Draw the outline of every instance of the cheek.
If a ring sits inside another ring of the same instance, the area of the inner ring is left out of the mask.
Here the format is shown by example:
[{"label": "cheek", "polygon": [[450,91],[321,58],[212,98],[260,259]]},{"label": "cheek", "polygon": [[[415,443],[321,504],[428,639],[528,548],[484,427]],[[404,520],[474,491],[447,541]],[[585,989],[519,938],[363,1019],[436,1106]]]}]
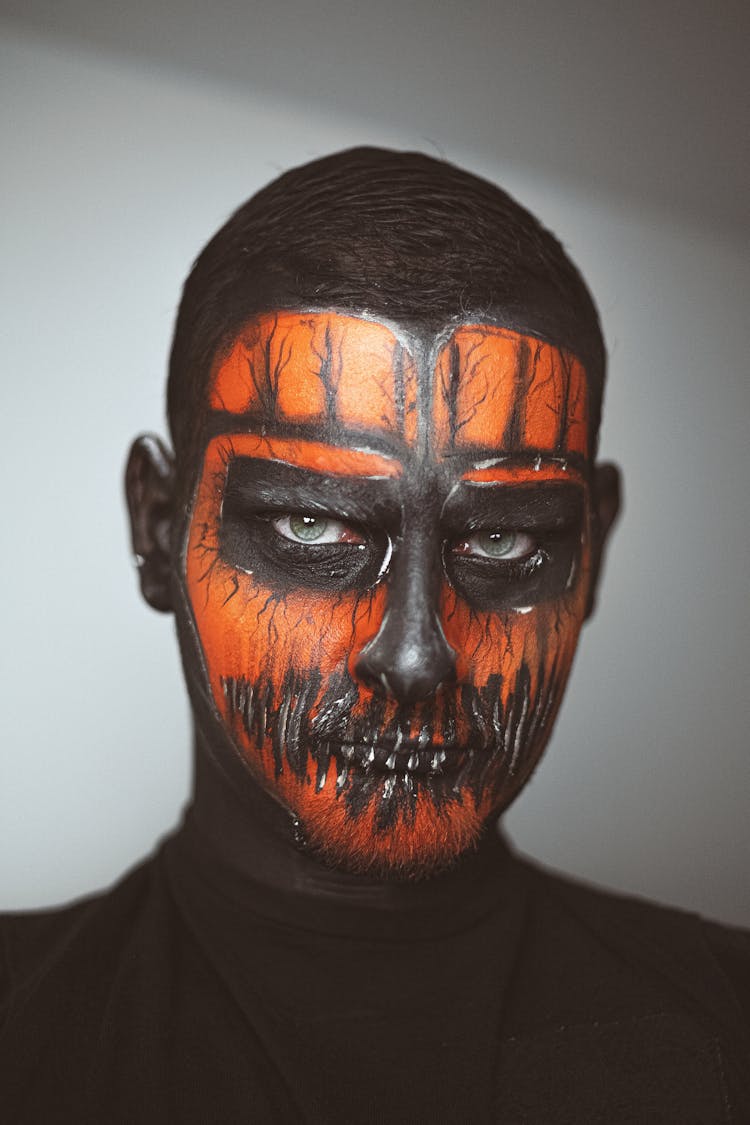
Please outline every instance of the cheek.
[{"label": "cheek", "polygon": [[469,682],[480,689],[499,675],[506,683],[511,681],[522,663],[528,664],[530,670],[542,666],[559,665],[565,653],[574,651],[584,616],[585,601],[580,590],[570,595],[523,610],[512,609],[495,612],[474,609],[447,586],[443,594],[441,615],[446,638],[457,654],[457,677],[460,682]]},{"label": "cheek", "polygon": [[470,685],[484,712],[501,717],[504,751],[497,759],[498,770],[527,777],[543,750],[569,675],[585,613],[590,553],[584,548],[577,583],[560,597],[532,606],[527,610],[480,611],[473,608],[446,584],[442,592],[441,617],[446,638],[457,653],[457,677],[459,684]]},{"label": "cheek", "polygon": [[244,678],[252,682],[263,680],[279,686],[290,668],[300,673],[314,669],[324,678],[336,670],[347,669],[352,654],[376,628],[372,623],[379,618],[379,598],[373,595],[341,597],[337,599],[309,593],[283,597],[271,589],[255,582],[252,576],[235,570],[218,558],[208,577],[203,578],[188,558],[187,585],[212,691],[218,704],[223,696],[222,681],[226,677]]},{"label": "cheek", "polygon": [[[218,711],[227,725],[231,722],[225,684],[229,679],[270,686],[275,697],[280,698],[282,685],[291,673],[303,679],[307,673],[324,684],[333,674],[345,675],[360,648],[377,632],[384,608],[383,588],[334,596],[309,591],[283,595],[256,581],[252,574],[236,569],[221,557],[219,547],[219,523],[226,468],[222,450],[208,452],[188,535],[185,562],[186,587],[203,655],[207,680]],[[240,740],[249,750],[251,741],[240,733]]]}]

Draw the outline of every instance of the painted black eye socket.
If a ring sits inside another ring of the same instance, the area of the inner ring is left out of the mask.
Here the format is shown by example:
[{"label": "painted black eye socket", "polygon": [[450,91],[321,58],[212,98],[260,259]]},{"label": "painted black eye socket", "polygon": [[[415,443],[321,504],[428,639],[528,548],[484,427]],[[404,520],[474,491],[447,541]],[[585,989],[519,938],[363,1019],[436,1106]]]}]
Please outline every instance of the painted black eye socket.
[{"label": "painted black eye socket", "polygon": [[443,556],[445,574],[458,595],[476,608],[489,611],[511,608],[520,609],[560,597],[574,582],[578,571],[585,517],[585,492],[576,482],[539,482],[485,486],[467,482],[454,490],[442,513],[452,534]]},{"label": "painted black eye socket", "polygon": [[[227,564],[253,574],[259,583],[281,593],[308,590],[334,593],[366,589],[377,580],[388,550],[388,535],[369,528],[385,526],[384,514],[394,506],[386,483],[380,482],[374,498],[372,484],[367,478],[338,478],[278,462],[239,457],[230,461],[222,497],[219,533],[219,554]],[[378,499],[386,491],[385,500]]]},{"label": "painted black eye socket", "polygon": [[366,588],[377,581],[387,549],[387,541],[322,513],[239,512],[230,505],[224,508],[219,534],[220,556],[229,564],[254,575],[261,584],[275,590],[287,592],[300,589],[334,592]]},{"label": "painted black eye socket", "polygon": [[[458,594],[476,608],[489,611],[510,608],[524,608],[557,598],[572,585],[577,575],[580,555],[580,530],[575,527],[541,534],[535,531],[507,530],[492,533],[484,532],[475,533],[473,537],[480,549],[469,552],[448,543],[444,552],[444,568],[449,581]],[[488,550],[480,550],[485,539]],[[491,554],[493,544],[497,553]]]}]

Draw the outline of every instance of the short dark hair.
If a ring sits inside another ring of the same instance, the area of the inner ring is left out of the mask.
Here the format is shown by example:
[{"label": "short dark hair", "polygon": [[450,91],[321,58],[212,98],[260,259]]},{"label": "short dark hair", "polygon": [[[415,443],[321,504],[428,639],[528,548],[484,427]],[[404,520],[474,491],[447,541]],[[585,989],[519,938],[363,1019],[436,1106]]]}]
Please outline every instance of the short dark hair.
[{"label": "short dark hair", "polygon": [[596,308],[582,277],[557,240],[531,214],[497,186],[447,162],[423,154],[362,147],[329,156],[287,171],[243,204],[203,249],[186,281],[177,317],[170,359],[167,410],[178,463],[193,443],[205,404],[205,387],[215,354],[254,312],[301,307],[328,307],[359,311],[419,328],[441,328],[454,316],[499,315],[506,326],[529,331],[575,353],[585,365],[591,386],[591,449],[595,448],[607,358]]}]

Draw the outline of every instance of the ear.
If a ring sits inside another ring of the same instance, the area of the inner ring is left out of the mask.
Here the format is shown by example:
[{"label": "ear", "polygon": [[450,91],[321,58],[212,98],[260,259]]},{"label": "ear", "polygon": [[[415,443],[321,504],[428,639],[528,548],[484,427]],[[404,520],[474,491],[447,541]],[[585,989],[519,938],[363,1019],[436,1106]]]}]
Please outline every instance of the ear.
[{"label": "ear", "polygon": [[139,574],[142,595],[151,607],[167,613],[173,608],[171,598],[171,549],[172,525],[175,506],[175,483],[174,456],[156,435],[142,435],[135,440],[130,450],[125,472],[125,491],[131,526],[131,539]]},{"label": "ear", "polygon": [[605,547],[611,530],[617,518],[621,505],[621,475],[618,467],[610,462],[595,465],[592,477],[592,539],[591,578],[586,618],[592,615],[596,606],[596,597],[603,565]]}]

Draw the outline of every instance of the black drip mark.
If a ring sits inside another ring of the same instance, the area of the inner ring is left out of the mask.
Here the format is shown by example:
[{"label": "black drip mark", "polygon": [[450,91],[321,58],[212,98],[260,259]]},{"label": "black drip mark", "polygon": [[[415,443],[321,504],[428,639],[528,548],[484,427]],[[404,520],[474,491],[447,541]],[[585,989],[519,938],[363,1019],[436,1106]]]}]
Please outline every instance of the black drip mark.
[{"label": "black drip mark", "polygon": [[316,670],[306,675],[300,684],[298,676],[291,672],[287,674],[282,694],[289,698],[290,702],[286,710],[286,719],[284,733],[279,732],[280,747],[284,748],[293,772],[299,777],[304,777],[307,771],[308,759],[307,749],[302,737],[302,728],[303,722],[319,692],[321,680],[320,672]]},{"label": "black drip mark", "polygon": [[267,724],[271,687],[267,684],[261,687],[256,687],[244,678],[222,677],[222,686],[227,703],[228,712],[231,720],[239,720],[249,742],[255,745],[256,749],[260,749],[264,743],[268,733]]},{"label": "black drip mark", "polygon": [[265,369],[264,373],[267,390],[267,403],[263,404],[266,411],[275,416],[277,412],[280,381],[283,372],[290,361],[292,352],[291,345],[288,341],[281,341],[275,363],[271,363],[272,347],[278,328],[278,318],[275,316],[273,329],[267,338],[265,346]]},{"label": "black drip mark", "polygon": [[416,816],[417,801],[421,795],[420,791],[424,784],[420,779],[407,774],[398,774],[389,775],[382,784],[382,790],[375,817],[375,828],[377,833],[385,833],[394,827],[398,819],[408,826],[413,826]]},{"label": "black drip mark", "polygon": [[[204,520],[199,525],[197,541],[193,552],[200,561],[203,568],[197,578],[199,584],[205,583],[205,607],[209,604],[211,589],[211,581],[220,561],[220,548],[216,540],[214,523]],[[223,496],[227,474],[232,458],[231,442],[220,442],[217,447],[218,457],[222,468],[212,474],[211,486],[219,505]],[[221,604],[225,604],[238,592],[239,584],[237,577],[233,576],[234,587]]]},{"label": "black drip mark", "polygon": [[[467,349],[463,356],[451,354],[451,382],[457,393],[458,383],[463,370],[463,383],[468,392],[471,405],[460,420],[455,416],[450,428],[451,445],[454,446],[462,429],[470,425],[479,413],[481,407],[487,400],[489,393],[489,380],[486,372],[481,369],[486,358],[481,351],[482,346],[487,337],[484,333],[481,338]],[[474,385],[481,378],[481,393]],[[473,358],[478,351],[478,359]]]},{"label": "black drip mark", "polygon": [[[317,739],[332,741],[353,741],[352,737],[347,737],[351,728],[350,715],[359,702],[359,693],[353,680],[348,676],[335,675],[330,677],[317,705],[315,714],[311,721],[311,726]],[[377,718],[377,710],[374,717]]]},{"label": "black drip mark", "polygon": [[518,673],[513,693],[509,698],[506,717],[506,739],[504,746],[510,776],[515,773],[529,718],[530,690],[530,676],[528,666],[524,663]]},{"label": "black drip mark", "polygon": [[516,362],[514,376],[514,393],[513,404],[507,421],[502,443],[503,450],[516,451],[522,448],[526,417],[526,408],[529,389],[534,370],[531,360],[531,347],[526,339],[520,338],[516,345]]},{"label": "black drip mark", "polygon": [[231,583],[231,588],[229,593],[227,594],[222,603],[222,608],[236,595],[239,590],[239,576],[235,573],[231,573],[229,580]]},{"label": "black drip mark", "polygon": [[560,362],[562,378],[561,399],[559,418],[559,424],[556,445],[556,453],[564,453],[566,446],[567,432],[569,413],[569,400],[573,359],[568,353],[562,352],[560,356]]},{"label": "black drip mark", "polygon": [[[481,341],[472,344],[463,355],[460,345],[454,337],[448,345],[448,364],[441,364],[441,392],[447,416],[449,447],[454,449],[461,430],[470,424],[476,416],[482,404],[486,401],[488,393],[488,382],[485,374],[480,370],[483,359],[480,351],[479,359],[475,362],[474,355],[480,348],[486,337],[482,334]],[[464,389],[469,389],[474,381],[480,377],[484,378],[484,388],[481,394],[473,394],[472,387],[471,407],[459,421],[458,404],[459,389],[463,385]]]},{"label": "black drip mark", "polygon": [[219,548],[212,540],[214,539],[212,524],[205,520],[200,526],[198,537],[195,547],[194,552],[201,563],[203,569],[199,573],[197,580],[200,584],[205,583],[205,605],[209,605],[211,578],[219,563]]},{"label": "black drip mark", "polygon": [[337,419],[338,388],[343,365],[341,353],[335,354],[330,322],[326,321],[324,332],[323,346],[320,350],[314,346],[313,350],[319,364],[317,375],[323,388],[324,393],[326,418],[329,424],[334,425]]},{"label": "black drip mark", "polygon": [[253,397],[257,397],[261,413],[269,417],[277,417],[279,389],[281,377],[291,358],[291,345],[283,339],[280,343],[277,358],[273,361],[273,347],[278,333],[278,316],[274,316],[272,329],[265,335],[262,351],[263,357],[262,369],[258,371],[251,347],[247,348],[246,362],[250,383],[255,392],[255,396],[250,395],[246,408],[251,409]]}]

